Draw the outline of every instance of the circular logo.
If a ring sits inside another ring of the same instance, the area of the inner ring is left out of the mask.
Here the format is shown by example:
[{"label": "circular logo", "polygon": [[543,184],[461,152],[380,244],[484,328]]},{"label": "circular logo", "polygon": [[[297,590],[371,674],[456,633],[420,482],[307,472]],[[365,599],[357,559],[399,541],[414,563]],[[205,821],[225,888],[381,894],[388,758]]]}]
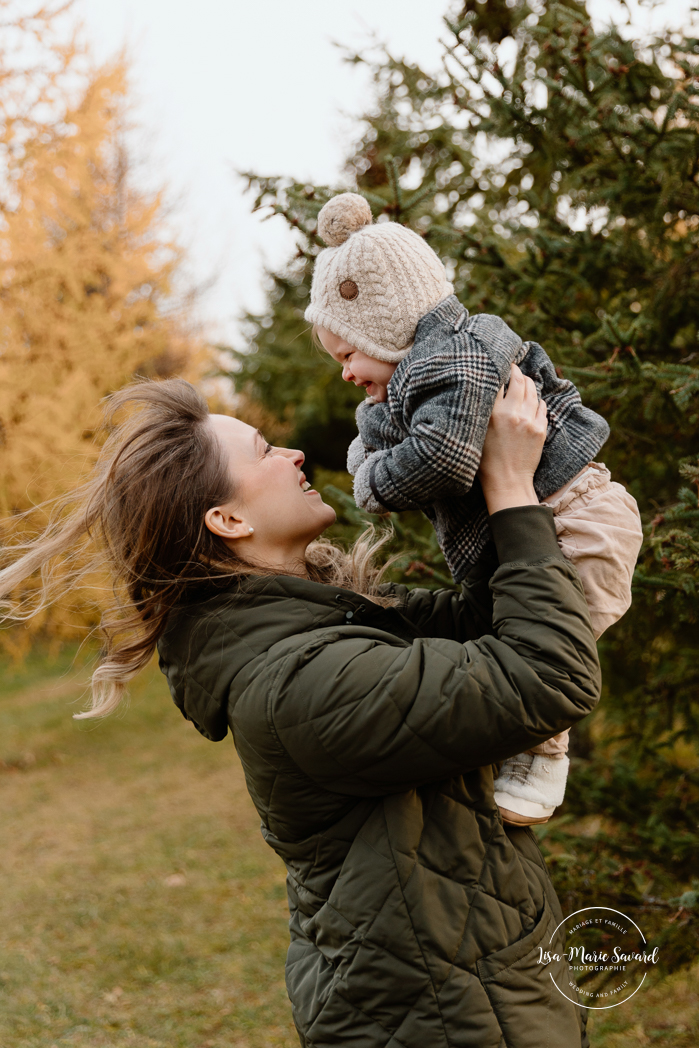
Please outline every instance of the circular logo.
[{"label": "circular logo", "polygon": [[357,284],[352,280],[347,279],[343,281],[339,286],[340,295],[347,300],[353,300],[357,298],[359,291]]},{"label": "circular logo", "polygon": [[[612,1008],[624,1003],[639,990],[648,973],[659,960],[657,946],[651,951],[642,932],[632,919],[616,909],[602,906],[593,906],[577,911],[564,919],[552,933],[547,948],[539,946],[539,963],[551,965],[550,977],[559,992],[573,1003],[590,1009],[601,1010]],[[552,964],[567,960],[567,970],[565,964]]]}]

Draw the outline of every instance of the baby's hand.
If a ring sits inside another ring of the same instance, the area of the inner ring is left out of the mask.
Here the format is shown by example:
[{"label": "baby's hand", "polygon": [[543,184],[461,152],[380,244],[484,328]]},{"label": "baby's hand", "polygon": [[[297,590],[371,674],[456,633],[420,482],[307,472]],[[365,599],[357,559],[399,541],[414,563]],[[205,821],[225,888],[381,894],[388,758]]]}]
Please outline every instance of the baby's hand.
[{"label": "baby's hand", "polygon": [[478,473],[490,514],[501,509],[530,504],[539,504],[533,486],[533,478],[540,459],[547,431],[547,408],[544,400],[539,401],[535,384],[513,363],[507,394],[500,388],[489,423]]}]

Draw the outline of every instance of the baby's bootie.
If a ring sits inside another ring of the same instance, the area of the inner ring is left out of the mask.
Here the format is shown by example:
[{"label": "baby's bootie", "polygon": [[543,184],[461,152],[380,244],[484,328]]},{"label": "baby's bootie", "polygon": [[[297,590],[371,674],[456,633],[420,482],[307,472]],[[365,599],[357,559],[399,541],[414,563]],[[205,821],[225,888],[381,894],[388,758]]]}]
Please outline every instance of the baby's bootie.
[{"label": "baby's bootie", "polygon": [[523,753],[503,761],[499,775],[494,784],[495,790],[494,797],[505,823],[522,826],[547,822],[557,806],[563,801],[570,761],[567,756],[557,758],[529,753]]}]

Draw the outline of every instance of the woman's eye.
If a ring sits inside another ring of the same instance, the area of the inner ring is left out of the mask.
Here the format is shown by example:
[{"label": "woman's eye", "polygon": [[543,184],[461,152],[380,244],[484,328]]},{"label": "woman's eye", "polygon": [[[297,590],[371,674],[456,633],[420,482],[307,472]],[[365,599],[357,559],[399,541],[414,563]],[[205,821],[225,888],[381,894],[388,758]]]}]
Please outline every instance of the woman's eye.
[{"label": "woman's eye", "polygon": [[272,449],[273,451],[273,446],[269,444],[267,444],[265,448],[265,454],[268,454]]}]

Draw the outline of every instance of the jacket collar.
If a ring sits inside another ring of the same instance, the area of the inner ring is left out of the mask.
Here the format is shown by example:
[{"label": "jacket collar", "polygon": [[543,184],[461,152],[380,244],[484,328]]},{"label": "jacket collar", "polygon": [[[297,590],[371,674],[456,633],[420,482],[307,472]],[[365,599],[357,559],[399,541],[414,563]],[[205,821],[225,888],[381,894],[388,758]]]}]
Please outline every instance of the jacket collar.
[{"label": "jacket collar", "polygon": [[341,602],[355,605],[372,603],[355,592],[350,590],[312,581],[312,580],[290,575],[282,575],[264,576],[251,574],[240,576],[231,582],[216,581],[205,591],[198,589],[191,602],[198,603],[203,599],[222,593],[230,602],[239,599],[244,603],[256,596],[293,598],[318,607],[334,608]]},{"label": "jacket collar", "polygon": [[245,614],[245,606],[260,604],[272,605],[277,601],[293,600],[303,604],[311,614],[315,627],[327,624],[340,625],[365,625],[391,632],[405,640],[411,641],[422,634],[401,612],[399,607],[384,607],[351,590],[288,575],[260,576],[248,575],[239,577],[233,585],[216,582],[209,588],[199,588],[190,595],[186,605],[193,613],[195,605],[203,612],[207,606],[212,610],[224,604],[230,607],[238,606],[241,614]]},{"label": "jacket collar", "polygon": [[461,327],[469,313],[456,296],[452,294],[423,316],[418,323],[415,335],[415,343],[431,337],[436,331],[447,329],[444,334],[448,337]]}]

